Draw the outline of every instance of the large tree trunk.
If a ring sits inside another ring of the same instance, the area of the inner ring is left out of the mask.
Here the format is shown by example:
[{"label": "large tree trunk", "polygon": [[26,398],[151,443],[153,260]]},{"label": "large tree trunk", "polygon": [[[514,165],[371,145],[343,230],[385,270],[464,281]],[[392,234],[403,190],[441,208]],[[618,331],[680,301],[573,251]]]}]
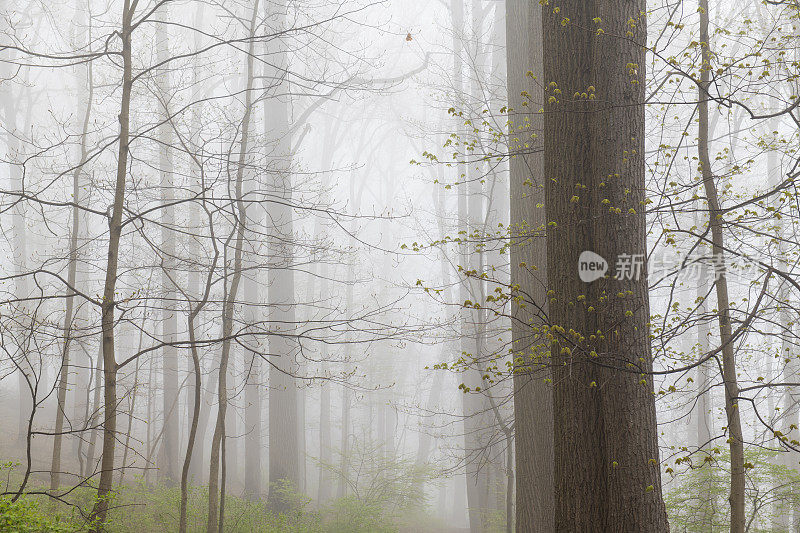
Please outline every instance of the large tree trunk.
[{"label": "large tree trunk", "polygon": [[[23,168],[21,163],[24,159],[20,153],[19,133],[27,128],[26,124],[18,129],[18,104],[20,99],[15,98],[11,90],[11,83],[5,83],[2,92],[2,97],[6,149],[5,160],[8,161],[9,173],[12,190],[21,193],[23,189]],[[20,317],[26,317],[29,313],[26,309],[27,303],[25,299],[29,297],[28,276],[24,275],[27,271],[27,226],[25,210],[25,202],[19,197],[12,209],[12,224],[13,240],[12,259],[15,272],[20,275],[15,279],[15,296],[17,300],[17,312]],[[28,425],[33,406],[33,400],[24,371],[29,372],[27,360],[20,343],[20,352],[18,356],[17,381],[19,400],[17,416],[17,444],[22,445],[28,440]],[[10,66],[3,65],[2,72],[3,79],[12,79],[14,75]],[[14,52],[8,51],[2,55],[4,60],[13,60]]]},{"label": "large tree trunk", "polygon": [[512,321],[512,345],[516,361],[514,377],[514,395],[517,501],[516,512],[517,530],[535,533],[549,533],[554,529],[553,452],[553,406],[549,347],[541,333],[546,321],[547,303],[547,251],[544,233],[545,228],[543,155],[540,149],[543,124],[542,115],[536,112],[542,100],[542,31],[541,7],[539,3],[520,0],[508,0],[506,5],[509,111],[510,195],[512,244],[510,248],[511,284],[518,287]]},{"label": "large tree trunk", "polygon": [[[269,379],[269,500],[274,509],[283,509],[286,505],[279,490],[281,482],[289,482],[295,490],[299,485],[298,420],[298,391],[292,376],[296,371],[297,344],[290,336],[296,326],[294,274],[292,264],[294,259],[293,244],[294,238],[292,202],[291,155],[288,102],[284,98],[272,97],[265,104],[265,122],[271,126],[267,136],[276,143],[273,174],[273,195],[281,200],[271,205],[270,216],[273,225],[269,241],[269,254],[275,263],[269,271],[269,296],[271,328],[269,351],[276,361],[270,366]],[[280,39],[275,39],[271,56],[276,68],[267,74],[277,86],[277,95],[289,94],[289,84],[286,73],[288,59]],[[275,24],[274,31],[284,31],[288,9],[285,2],[280,1],[267,6],[268,14]]]},{"label": "large tree trunk", "polygon": [[120,125],[119,146],[114,199],[109,225],[109,238],[104,287],[101,311],[104,393],[103,449],[102,453],[101,470],[96,502],[92,514],[92,531],[102,531],[105,524],[113,478],[116,431],[117,400],[116,393],[117,367],[115,353],[114,322],[115,294],[126,183],[128,157],[131,89],[133,84],[131,42],[133,12],[130,0],[125,0],[122,15],[122,27],[119,36],[122,42],[122,52],[123,70],[121,107],[119,117]]},{"label": "large tree trunk", "polygon": [[[617,260],[643,261],[646,253],[644,133],[645,1],[641,0],[565,0],[556,9],[543,9],[544,105],[544,176],[546,185],[547,257],[553,372],[555,531],[565,531],[669,531],[662,497],[649,330],[649,305],[646,269],[643,265],[637,275],[612,277]],[[578,276],[579,255],[590,250],[604,257],[610,266],[610,275],[586,284]]]}]

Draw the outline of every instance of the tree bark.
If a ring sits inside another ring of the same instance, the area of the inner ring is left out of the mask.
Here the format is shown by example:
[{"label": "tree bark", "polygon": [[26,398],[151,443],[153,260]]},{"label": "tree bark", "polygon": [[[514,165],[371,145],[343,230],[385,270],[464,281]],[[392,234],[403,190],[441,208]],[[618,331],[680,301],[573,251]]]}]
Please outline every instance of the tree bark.
[{"label": "tree bark", "polygon": [[114,342],[114,320],[115,294],[125,194],[128,156],[131,90],[133,82],[131,40],[133,11],[130,0],[125,0],[123,8],[121,33],[123,70],[121,107],[119,117],[120,125],[119,146],[114,199],[109,225],[109,240],[101,314],[104,393],[103,447],[101,465],[101,472],[95,504],[91,515],[92,521],[92,531],[103,531],[105,524],[113,478],[116,431],[117,400],[116,393],[117,367]]},{"label": "tree bark", "polygon": [[712,246],[716,278],[715,285],[717,301],[719,328],[723,359],[723,376],[731,468],[731,482],[729,499],[731,516],[730,527],[731,533],[745,533],[745,485],[744,448],[740,412],[738,408],[739,387],[736,372],[735,356],[730,319],[730,305],[724,255],[723,219],[709,153],[709,123],[708,92],[710,84],[711,58],[709,27],[709,8],[707,0],[699,0],[701,53],[700,84],[698,91],[698,111],[699,119],[698,152],[703,183],[709,207],[709,220],[712,236]]},{"label": "tree bark", "polygon": [[[669,529],[662,497],[649,330],[649,305],[646,269],[643,264],[636,275],[613,277],[614,265],[628,257],[637,262],[646,258],[644,132],[645,0],[569,0],[543,10],[544,162],[549,311],[553,369],[555,531],[665,532]],[[590,250],[604,257],[612,270],[604,277],[586,284],[578,277],[579,255]]]},{"label": "tree bark", "polygon": [[546,323],[547,301],[547,251],[545,230],[543,154],[540,149],[544,117],[537,112],[542,100],[542,9],[539,3],[520,0],[508,0],[506,5],[509,112],[509,128],[511,231],[512,244],[510,248],[511,284],[519,289],[513,294],[512,345],[515,359],[514,384],[515,439],[516,451],[517,530],[535,533],[550,533],[554,527],[553,443],[553,404],[549,347],[541,334]]}]

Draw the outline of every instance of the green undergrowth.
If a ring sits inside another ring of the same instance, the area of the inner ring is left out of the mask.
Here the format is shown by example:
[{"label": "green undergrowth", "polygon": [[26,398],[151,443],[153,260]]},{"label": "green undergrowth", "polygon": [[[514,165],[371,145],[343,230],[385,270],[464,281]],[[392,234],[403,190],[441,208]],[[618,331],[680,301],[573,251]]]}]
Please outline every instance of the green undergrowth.
[{"label": "green undergrowth", "polygon": [[[232,496],[226,496],[224,531],[232,533],[393,533],[403,531],[420,531],[432,524],[432,518],[422,509],[389,510],[379,501],[364,501],[352,496],[336,499],[323,506],[315,506],[311,499],[284,487],[284,501],[288,502],[284,511],[279,513],[272,510],[264,500],[255,500]],[[141,533],[153,531],[178,531],[180,494],[179,488],[139,482],[121,487],[111,499],[107,533]],[[0,532],[26,532],[59,533],[86,531],[88,526],[85,517],[92,506],[95,492],[88,488],[78,488],[69,494],[70,505],[57,504],[42,496],[25,495],[13,504],[9,498],[0,498]],[[208,493],[206,487],[192,487],[188,497],[189,531],[200,532],[206,530]]]}]

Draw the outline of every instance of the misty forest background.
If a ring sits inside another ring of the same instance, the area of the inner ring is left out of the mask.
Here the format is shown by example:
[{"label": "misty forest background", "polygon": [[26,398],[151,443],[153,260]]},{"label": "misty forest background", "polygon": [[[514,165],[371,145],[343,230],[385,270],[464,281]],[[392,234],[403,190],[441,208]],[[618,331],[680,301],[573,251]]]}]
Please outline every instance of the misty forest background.
[{"label": "misty forest background", "polygon": [[[0,531],[452,532],[777,532],[800,531],[800,246],[800,2],[794,0],[158,0],[1,0],[0,13]],[[586,250],[606,258],[608,273],[590,284],[579,279],[579,255]]]}]

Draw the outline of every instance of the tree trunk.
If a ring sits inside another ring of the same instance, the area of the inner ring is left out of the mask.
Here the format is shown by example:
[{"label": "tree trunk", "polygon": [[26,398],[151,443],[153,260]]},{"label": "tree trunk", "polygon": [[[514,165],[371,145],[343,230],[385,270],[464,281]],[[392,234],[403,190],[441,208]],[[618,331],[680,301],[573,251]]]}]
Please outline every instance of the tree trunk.
[{"label": "tree trunk", "polygon": [[[272,204],[270,211],[272,225],[269,246],[269,255],[276,263],[269,271],[269,302],[271,310],[271,333],[269,343],[270,352],[275,359],[269,370],[269,499],[272,509],[283,510],[287,504],[278,490],[280,482],[288,482],[296,490],[299,484],[298,421],[298,390],[292,377],[297,371],[297,343],[290,338],[296,325],[296,313],[293,263],[294,259],[293,242],[294,238],[292,200],[291,145],[288,102],[273,96],[265,104],[265,122],[273,127],[267,131],[268,138],[277,143],[274,153],[273,195],[281,200]],[[275,39],[270,61],[277,65],[267,73],[267,79],[272,78],[272,84],[277,86],[277,94],[289,94],[289,83],[287,79],[288,59],[280,39]],[[273,31],[284,31],[288,8],[283,0],[265,7],[276,25]]]},{"label": "tree trunk", "polygon": [[[187,454],[184,458],[184,469],[188,463],[189,470],[185,475],[182,471],[182,483],[186,484],[190,478],[198,484],[202,484],[202,479],[205,436],[210,410],[202,400],[202,366],[199,353],[190,353],[190,386],[187,398],[187,413],[189,422],[190,442],[187,441]],[[201,82],[202,77],[200,59],[196,57],[192,67],[192,74],[195,89],[192,98],[193,105],[191,115],[192,131],[200,131],[204,105],[202,101],[208,91]],[[203,306],[208,297],[201,297],[201,274],[195,269],[191,269],[188,274],[188,293],[199,300],[196,305]],[[195,200],[189,207],[189,224],[196,235],[202,235],[204,221],[201,217],[201,209]],[[204,184],[202,180],[202,162],[198,159],[194,159],[191,172],[192,184],[205,202]],[[190,237],[188,245],[189,257],[198,257],[201,249],[200,238]],[[199,2],[194,18],[194,28],[202,28],[204,4]],[[202,34],[195,31],[194,48],[198,50],[202,47]],[[213,240],[215,235],[213,231],[213,218],[209,216],[208,227]],[[213,380],[209,380],[207,395],[213,394]],[[216,267],[219,251],[215,246],[215,256],[214,267]],[[193,321],[202,316],[202,306]],[[194,439],[190,438],[194,430]],[[184,474],[188,479],[183,481]]]},{"label": "tree trunk", "polygon": [[730,305],[724,257],[723,219],[709,156],[709,124],[708,91],[710,84],[711,54],[710,46],[708,0],[700,0],[699,8],[700,16],[700,37],[702,52],[701,78],[698,93],[698,111],[699,119],[698,152],[703,182],[709,206],[709,223],[711,228],[713,253],[716,279],[715,284],[717,300],[719,327],[723,358],[723,375],[731,467],[730,508],[731,512],[730,533],[745,533],[745,484],[744,451],[740,413],[738,406],[739,387],[737,379],[734,347],[731,341]]},{"label": "tree trunk", "polygon": [[[171,97],[171,85],[169,75],[169,67],[165,66],[163,71],[157,74],[157,82],[161,100],[160,104],[161,108],[160,123],[158,127],[160,183],[162,208],[160,257],[161,267],[161,284],[162,340],[166,345],[162,348],[163,420],[164,429],[162,437],[159,470],[159,478],[169,486],[174,485],[178,480],[179,429],[177,404],[179,400],[178,349],[173,345],[177,340],[177,292],[172,277],[176,275],[175,216],[174,200],[173,163],[171,148],[173,142],[172,127],[168,105]],[[168,6],[164,6],[156,38],[157,62],[162,63],[169,59],[169,39],[167,30]]]},{"label": "tree trunk", "polygon": [[96,428],[101,410],[100,406],[103,388],[102,382],[104,365],[103,361],[102,342],[99,346],[96,362],[93,366],[94,373],[92,391],[92,409],[86,418],[87,422],[91,428],[89,440],[87,447],[85,470],[83,474],[85,478],[94,475],[95,459],[95,454],[98,430]]},{"label": "tree trunk", "polygon": [[[192,408],[189,423],[189,432],[186,451],[181,472],[181,488],[179,532],[186,533],[188,525],[188,486],[190,471],[193,460],[199,463],[202,459],[202,455],[194,456],[194,448],[197,441],[200,418],[202,383],[202,371],[197,342],[196,320],[209,300],[213,282],[219,258],[219,250],[214,244],[214,256],[205,281],[205,286],[203,294],[199,295],[198,286],[193,293],[198,295],[198,300],[193,306],[190,302],[190,309],[187,319],[194,386],[190,389],[192,393],[191,404]],[[208,226],[212,242],[216,240],[213,217],[207,209],[208,219]],[[205,205],[205,192],[202,192],[203,201]]]},{"label": "tree trunk", "polygon": [[[518,530],[536,533],[550,533],[554,527],[553,454],[553,405],[549,348],[541,333],[546,322],[547,254],[545,229],[543,155],[539,149],[543,125],[542,115],[536,112],[542,100],[542,20],[540,3],[509,0],[506,5],[509,111],[510,118],[509,133],[511,217],[511,284],[518,286],[512,320],[512,344],[516,363],[514,373],[514,395],[517,499],[516,518]],[[521,96],[526,91],[529,96]]]},{"label": "tree trunk", "polygon": [[[464,420],[464,451],[465,455],[467,503],[470,531],[474,533],[481,533],[484,527],[483,514],[488,497],[488,487],[484,476],[479,475],[478,465],[481,461],[476,457],[481,454],[482,444],[479,437],[481,422],[472,419],[481,409],[479,395],[473,392],[462,396],[462,405]],[[465,12],[465,0],[451,0],[450,8],[452,20],[453,42],[453,81],[455,98],[464,98],[466,94],[466,85],[464,81],[462,56],[464,52]],[[472,354],[471,358],[480,357],[481,342],[477,335],[477,329],[470,324],[471,311],[461,308],[460,315],[461,345],[460,352],[468,354]],[[457,166],[458,194],[458,231],[468,230],[468,215],[467,166],[460,162]],[[465,242],[459,244],[459,260],[465,268],[470,264],[470,255]],[[462,302],[472,298],[466,280],[459,284],[459,297]],[[472,371],[464,374],[471,380],[476,380],[476,373]],[[464,134],[465,130],[460,127],[460,133]]]},{"label": "tree trunk", "polygon": [[557,9],[543,9],[544,139],[545,206],[547,221],[547,257],[553,372],[555,531],[565,531],[669,531],[661,487],[649,328],[649,300],[645,265],[632,275],[613,277],[613,273],[590,283],[578,279],[579,255],[590,250],[604,257],[612,270],[619,260],[643,261],[646,253],[644,135],[645,0],[565,0]]},{"label": "tree trunk", "polygon": [[[136,404],[136,398],[138,393],[139,383],[139,378],[140,366],[137,360],[134,375],[133,384],[129,392],[130,396],[128,411],[127,429],[125,433],[125,442],[123,448],[124,450],[120,468],[118,484],[122,486],[124,479],[124,475],[126,470],[128,455],[130,448],[130,443],[132,436],[133,426]],[[137,353],[141,353],[143,342],[144,332],[140,329]]]},{"label": "tree trunk", "polygon": [[[245,90],[245,107],[242,122],[240,147],[237,164],[235,188],[237,215],[234,231],[235,237],[233,271],[230,283],[223,300],[222,333],[223,338],[218,375],[218,412],[212,441],[209,474],[209,493],[207,527],[207,533],[216,533],[222,527],[224,506],[220,502],[220,458],[224,451],[225,426],[228,403],[227,382],[234,309],[242,275],[242,257],[247,218],[247,205],[243,197],[243,184],[245,167],[248,150],[251,121],[254,72],[254,38],[258,15],[259,0],[255,0],[250,22],[247,61],[247,80]],[[225,479],[223,471],[222,481],[224,485]],[[225,247],[230,245],[226,240]]]},{"label": "tree trunk", "polygon": [[[326,504],[331,495],[331,480],[330,469],[332,466],[332,458],[331,447],[332,443],[330,402],[331,403],[330,385],[327,380],[322,382],[320,389],[320,438],[319,442],[320,452],[320,463],[317,500],[318,504],[322,505]],[[325,361],[327,357],[327,350],[324,344],[321,355],[321,360]]]},{"label": "tree trunk", "polygon": [[[12,191],[23,192],[23,170],[21,164],[24,159],[19,152],[20,150],[18,122],[18,103],[20,99],[14,98],[9,82],[2,93],[5,123],[4,128],[7,132],[5,136],[6,152]],[[28,382],[22,370],[29,372],[27,359],[21,346],[18,357],[17,380],[19,396],[17,419],[17,445],[24,445],[28,439],[28,425],[33,406],[33,399],[30,394]],[[12,261],[17,274],[27,274],[27,226],[24,202],[20,197],[12,208],[12,224],[13,238]],[[20,275],[14,281],[15,297],[18,301],[16,311],[27,318],[29,312],[26,308],[27,303],[24,299],[29,297],[28,276]],[[11,79],[14,75],[10,69],[3,65],[2,73],[3,79]],[[13,51],[3,58],[13,59]],[[28,126],[23,123],[22,132]]]},{"label": "tree trunk", "polygon": [[261,356],[249,351],[246,360],[248,381],[245,386],[245,494],[249,497],[256,499],[260,498],[262,491],[261,464],[262,438],[262,406],[261,391],[262,387]]},{"label": "tree trunk", "polygon": [[[91,64],[89,63],[81,68],[81,72],[85,75],[83,81],[86,85],[85,102],[85,110],[83,118],[78,162],[73,172],[73,185],[72,196],[75,203],[72,210],[71,230],[70,239],[66,305],[63,329],[64,341],[62,352],[62,362],[58,377],[57,403],[55,420],[53,450],[50,477],[50,491],[55,492],[60,484],[61,462],[64,423],[66,416],[66,404],[70,366],[71,345],[74,314],[74,303],[75,295],[74,290],[77,280],[78,244],[79,239],[81,211],[79,207],[82,199],[81,188],[81,177],[87,156],[88,131],[92,105],[93,87],[91,76]],[[84,94],[83,87],[79,87],[79,94]],[[81,11],[79,6],[76,12]]]},{"label": "tree trunk", "polygon": [[340,470],[337,489],[337,498],[342,498],[346,496],[348,492],[348,487],[350,452],[350,392],[346,385],[342,385],[341,425],[340,444],[340,451],[341,455],[340,464]]},{"label": "tree trunk", "polygon": [[133,15],[130,0],[125,0],[122,15],[122,27],[119,36],[122,42],[122,52],[123,70],[121,107],[119,117],[120,124],[119,147],[114,200],[109,225],[109,241],[101,312],[104,391],[104,412],[103,445],[100,480],[98,485],[97,500],[91,515],[93,531],[102,531],[105,524],[113,478],[116,431],[117,400],[116,393],[117,368],[114,343],[114,320],[115,294],[125,193],[129,143],[130,104],[132,83],[131,25]]}]

